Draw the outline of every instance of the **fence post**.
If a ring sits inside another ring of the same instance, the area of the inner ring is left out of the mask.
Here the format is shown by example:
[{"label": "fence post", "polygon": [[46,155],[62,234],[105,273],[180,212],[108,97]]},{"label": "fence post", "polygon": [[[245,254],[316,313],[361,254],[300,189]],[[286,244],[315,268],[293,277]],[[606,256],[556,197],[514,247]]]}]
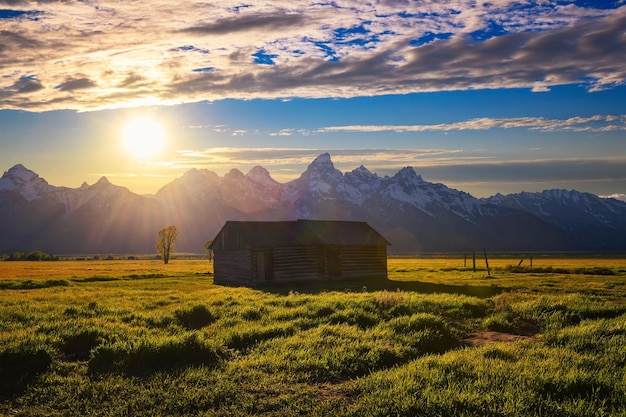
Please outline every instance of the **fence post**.
[{"label": "fence post", "polygon": [[485,261],[488,274],[489,277],[490,275],[490,270],[488,260],[486,249],[483,249]]}]

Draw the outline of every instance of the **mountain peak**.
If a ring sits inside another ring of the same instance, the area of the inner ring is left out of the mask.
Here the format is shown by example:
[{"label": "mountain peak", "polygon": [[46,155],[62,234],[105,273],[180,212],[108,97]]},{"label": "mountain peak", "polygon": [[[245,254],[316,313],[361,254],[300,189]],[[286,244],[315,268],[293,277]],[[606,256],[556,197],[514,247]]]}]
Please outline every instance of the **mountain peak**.
[{"label": "mountain peak", "polygon": [[102,176],[94,185],[101,186],[112,185],[106,176]]},{"label": "mountain peak", "polygon": [[200,175],[201,171],[199,169],[195,168],[191,168],[185,172],[182,177],[184,178],[187,177],[192,177]]},{"label": "mountain peak", "polygon": [[319,155],[314,159],[313,163],[320,162],[329,162],[331,161],[331,157],[329,153],[327,152],[326,152]]},{"label": "mountain peak", "polygon": [[324,153],[317,156],[309,166],[309,168],[318,166],[321,167],[327,167],[334,168],[334,165],[332,161],[329,153]]},{"label": "mountain peak", "polygon": [[413,167],[408,166],[403,168],[397,172],[395,176],[398,178],[405,179],[413,179],[419,181],[417,182],[422,182],[423,180],[421,176],[416,173]]},{"label": "mountain peak", "polygon": [[360,166],[352,171],[353,174],[363,176],[375,176],[375,174],[374,174],[363,165],[360,165]]},{"label": "mountain peak", "polygon": [[329,153],[323,153],[314,159],[311,164],[307,167],[306,171],[302,175],[302,177],[309,178],[334,178],[335,181],[339,179],[339,177],[343,177],[343,173],[335,168],[330,156]]},{"label": "mountain peak", "polygon": [[205,169],[192,168],[184,173],[181,178],[185,181],[192,182],[204,182],[208,180],[213,181],[217,180],[219,176],[215,172]]},{"label": "mountain peak", "polygon": [[308,166],[306,170],[301,176],[301,178],[307,181],[314,181],[321,180],[328,183],[338,183],[342,181],[343,173],[334,167],[334,165],[328,153],[323,153],[313,160],[313,162]]},{"label": "mountain peak", "polygon": [[268,170],[261,166],[254,166],[246,175],[246,177],[256,182],[261,183],[267,183],[269,182],[274,183],[276,182],[271,176]]},{"label": "mountain peak", "polygon": [[9,169],[9,171],[18,170],[27,170],[27,169],[23,164],[19,163],[13,166],[13,167]]},{"label": "mountain peak", "polygon": [[22,180],[19,182],[28,182],[40,177],[39,175],[32,171],[28,169],[22,164],[17,164],[5,172],[2,178],[10,178],[18,180]]},{"label": "mountain peak", "polygon": [[345,177],[349,182],[354,184],[359,187],[371,185],[372,185],[378,180],[378,176],[367,169],[365,166],[362,165],[355,169],[350,172],[346,172]]},{"label": "mountain peak", "polygon": [[238,169],[236,168],[232,168],[229,172],[224,175],[224,179],[231,180],[240,180],[244,178],[244,174]]},{"label": "mountain peak", "polygon": [[0,180],[0,191],[16,191],[26,199],[26,200],[31,201],[38,199],[44,194],[50,191],[52,187],[42,178],[40,178],[38,174],[28,169],[21,164],[17,164],[4,173]]}]

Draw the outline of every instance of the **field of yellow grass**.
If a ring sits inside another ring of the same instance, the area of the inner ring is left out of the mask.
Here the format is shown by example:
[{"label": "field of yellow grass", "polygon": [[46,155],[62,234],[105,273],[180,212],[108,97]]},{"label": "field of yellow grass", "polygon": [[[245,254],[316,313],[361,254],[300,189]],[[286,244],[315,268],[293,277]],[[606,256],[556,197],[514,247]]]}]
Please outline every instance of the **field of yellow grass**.
[{"label": "field of yellow grass", "polygon": [[[0,279],[80,279],[96,277],[105,277],[154,276],[158,275],[172,277],[211,273],[213,272],[213,263],[206,259],[174,259],[167,265],[159,260],[87,260],[83,261],[69,260],[42,262],[19,261],[13,262],[0,262]],[[388,269],[391,279],[406,278],[414,273],[426,273],[434,271],[473,270],[471,255],[466,258],[460,257],[393,257],[388,259]],[[599,267],[626,268],[626,257],[584,257],[580,258],[566,257],[533,256],[533,268],[543,268],[547,267],[573,269],[584,267],[588,268]],[[517,265],[523,257],[494,257],[488,258],[489,266],[497,277],[499,270]],[[485,259],[477,254],[476,261],[476,277],[484,275],[486,268]],[[530,263],[529,257],[525,257],[522,266],[528,267]],[[445,275],[439,278],[446,279]]]},{"label": "field of yellow grass", "polygon": [[161,260],[87,260],[83,261],[69,260],[42,262],[17,261],[13,262],[0,262],[0,279],[81,279],[97,277],[106,277],[113,278],[135,276],[187,276],[202,273],[212,272],[214,266],[207,260],[186,260],[175,260],[166,265]]},{"label": "field of yellow grass", "polygon": [[532,269],[528,258],[518,267],[520,257],[490,257],[488,274],[483,258],[476,259],[476,268],[462,257],[389,258],[389,280],[328,281],[255,289],[218,286],[213,283],[213,263],[200,259],[175,259],[166,265],[156,260],[67,260],[44,262],[0,262],[0,415],[25,416],[123,415],[144,416],[380,416],[439,415],[523,417],[528,416],[625,416],[626,396],[626,259],[622,258],[575,258],[534,256]]}]

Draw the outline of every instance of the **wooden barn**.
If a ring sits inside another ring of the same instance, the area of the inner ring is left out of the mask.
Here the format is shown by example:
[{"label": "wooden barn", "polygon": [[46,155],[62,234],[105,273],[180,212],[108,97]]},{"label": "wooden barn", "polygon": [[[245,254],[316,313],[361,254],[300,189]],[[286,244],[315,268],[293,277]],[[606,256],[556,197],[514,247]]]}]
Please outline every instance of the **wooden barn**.
[{"label": "wooden barn", "polygon": [[387,278],[387,240],[365,222],[341,221],[299,220],[293,221],[258,222],[254,221],[227,221],[209,246],[214,255],[214,283],[235,285],[258,286],[274,283],[309,280],[334,280],[356,278]]}]

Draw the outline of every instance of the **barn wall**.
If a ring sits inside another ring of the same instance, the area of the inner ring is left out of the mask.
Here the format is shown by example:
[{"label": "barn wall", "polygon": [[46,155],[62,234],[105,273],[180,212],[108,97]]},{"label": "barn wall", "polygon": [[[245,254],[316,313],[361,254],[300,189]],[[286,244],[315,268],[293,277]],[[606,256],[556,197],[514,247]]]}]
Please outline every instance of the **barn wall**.
[{"label": "barn wall", "polygon": [[214,250],[214,282],[218,284],[252,285],[252,264],[250,251],[245,250],[231,251]]},{"label": "barn wall", "polygon": [[[304,246],[282,247],[250,250],[220,250],[214,252],[214,281],[218,284],[245,285],[254,287],[265,284],[298,281],[329,279],[387,278],[387,259],[386,246],[374,246],[356,245],[354,246]],[[269,263],[271,272],[266,267]]]},{"label": "barn wall", "polygon": [[320,264],[322,253],[319,247],[312,246],[308,247],[286,247],[274,248],[273,252],[274,258],[274,278],[275,282],[282,282],[300,280],[313,280],[320,279],[322,270],[321,272]]},{"label": "barn wall", "polygon": [[327,264],[327,275],[331,278],[347,279],[360,278],[387,278],[387,261],[386,246],[342,246],[328,249],[339,251],[339,255],[340,271],[339,276],[332,276],[332,267]]},{"label": "barn wall", "polygon": [[[328,279],[387,278],[387,259],[386,246],[374,246],[357,245],[353,246],[319,246],[297,247],[281,247],[272,249],[273,275],[273,282],[278,283],[283,282]],[[262,284],[266,282],[258,278],[258,283]],[[253,264],[253,274],[256,269]]]}]

